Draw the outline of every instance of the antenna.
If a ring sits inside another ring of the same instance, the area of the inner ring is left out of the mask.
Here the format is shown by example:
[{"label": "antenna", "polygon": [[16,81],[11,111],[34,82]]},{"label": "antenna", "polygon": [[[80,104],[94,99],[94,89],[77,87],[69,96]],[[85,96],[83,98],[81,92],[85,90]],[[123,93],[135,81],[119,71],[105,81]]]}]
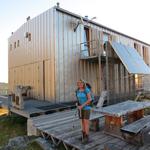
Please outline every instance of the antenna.
[{"label": "antenna", "polygon": [[77,29],[80,24],[83,24],[84,26],[84,22],[82,17],[80,17],[80,19],[77,23],[74,29],[74,31],[75,33]]},{"label": "antenna", "polygon": [[97,17],[93,17],[89,20],[93,21],[91,20],[97,19]]}]

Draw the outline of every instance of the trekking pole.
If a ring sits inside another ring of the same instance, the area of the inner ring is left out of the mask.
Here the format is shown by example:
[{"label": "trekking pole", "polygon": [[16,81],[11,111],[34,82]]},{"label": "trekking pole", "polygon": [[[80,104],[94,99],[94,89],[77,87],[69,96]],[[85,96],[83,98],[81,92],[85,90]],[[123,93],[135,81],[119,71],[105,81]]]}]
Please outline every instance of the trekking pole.
[{"label": "trekking pole", "polygon": [[77,116],[78,113],[79,115],[79,119],[81,116],[81,110],[78,109],[78,104],[76,102],[76,109],[73,121],[73,130],[75,127],[75,120]]},{"label": "trekking pole", "polygon": [[73,130],[75,127],[75,121],[78,111],[78,106],[76,102],[76,109],[73,119],[74,117],[73,122]]},{"label": "trekking pole", "polygon": [[79,118],[81,118],[81,109],[78,109],[78,105],[77,103],[77,107],[79,114]]}]

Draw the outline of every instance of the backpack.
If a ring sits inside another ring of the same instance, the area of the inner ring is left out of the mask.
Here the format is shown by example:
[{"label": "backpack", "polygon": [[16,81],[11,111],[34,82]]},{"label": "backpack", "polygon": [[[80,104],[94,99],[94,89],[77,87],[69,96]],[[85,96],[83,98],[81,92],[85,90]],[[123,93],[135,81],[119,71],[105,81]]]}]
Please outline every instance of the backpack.
[{"label": "backpack", "polygon": [[[88,105],[92,107],[93,107],[94,104],[93,104],[95,97],[94,99],[94,95],[92,91],[92,87],[89,83],[85,83],[86,87],[90,90],[91,100],[90,104]],[[77,96],[78,89],[74,92],[76,92],[76,98]],[[86,91],[84,91],[85,95],[87,95]],[[77,97],[77,99],[78,99],[78,98]]]}]

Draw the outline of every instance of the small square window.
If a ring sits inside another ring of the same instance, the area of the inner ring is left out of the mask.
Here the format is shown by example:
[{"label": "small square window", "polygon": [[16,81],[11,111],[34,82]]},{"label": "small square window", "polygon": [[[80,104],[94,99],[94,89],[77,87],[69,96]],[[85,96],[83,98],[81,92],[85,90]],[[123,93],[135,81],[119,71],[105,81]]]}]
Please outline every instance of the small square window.
[{"label": "small square window", "polygon": [[14,50],[16,47],[16,42],[14,42]]},{"label": "small square window", "polygon": [[20,45],[20,41],[18,39],[17,43],[17,47],[21,46]]},{"label": "small square window", "polygon": [[28,41],[31,41],[31,33],[28,33]]}]

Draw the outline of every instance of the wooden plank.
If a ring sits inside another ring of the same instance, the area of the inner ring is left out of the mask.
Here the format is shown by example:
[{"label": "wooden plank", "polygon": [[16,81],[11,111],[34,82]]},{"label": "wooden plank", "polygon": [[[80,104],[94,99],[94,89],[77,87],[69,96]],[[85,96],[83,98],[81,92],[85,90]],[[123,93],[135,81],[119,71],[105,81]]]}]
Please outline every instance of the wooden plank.
[{"label": "wooden plank", "polygon": [[139,110],[150,107],[150,102],[144,103],[146,102],[137,102],[129,100],[127,101],[116,104],[105,107],[102,109],[103,108],[95,109],[94,110],[95,112],[99,112],[105,114],[107,114],[111,116],[118,116],[118,117],[123,115],[127,115],[125,114],[129,113]]},{"label": "wooden plank", "polygon": [[[52,127],[42,130],[44,132],[49,134],[58,133],[62,133],[73,130],[80,128],[79,129],[81,128],[80,123],[81,122],[76,122],[76,124],[75,126],[72,122],[68,123],[67,123],[63,125],[61,125],[61,129],[59,125],[56,125],[56,126],[52,128]],[[74,125],[74,127],[72,126]]]},{"label": "wooden plank", "polygon": [[66,113],[68,112],[64,113],[63,112],[61,113],[56,113],[50,114],[43,116],[39,116],[34,119],[33,120],[34,123],[37,124],[43,122],[47,120],[54,120],[58,118],[63,118],[65,116],[70,116],[71,113],[73,115],[75,113],[71,112]]},{"label": "wooden plank", "polygon": [[36,124],[36,123],[41,121],[41,122],[48,119],[54,119],[63,117],[67,115],[74,114],[75,114],[75,111],[77,110],[72,110],[70,111],[71,110],[68,111],[58,112],[51,114],[39,116],[38,117],[34,117],[32,118],[34,123]]},{"label": "wooden plank", "polygon": [[93,112],[91,112],[90,119],[88,120],[92,120],[97,119],[103,117],[104,117],[104,115],[99,113]]},{"label": "wooden plank", "polygon": [[[50,123],[52,122],[48,123],[47,123],[41,126],[37,127],[38,129],[43,130],[49,128],[55,127],[56,125],[55,123]],[[63,121],[58,123],[57,122],[57,127],[59,125],[60,126],[64,124],[65,122],[65,124],[68,123],[73,122],[73,120],[73,119],[67,120],[67,119]],[[75,119],[74,121],[77,121],[79,119]]]},{"label": "wooden plank", "polygon": [[104,136],[103,138],[99,140],[99,139],[94,142],[91,143],[85,146],[85,149],[89,150],[94,148],[95,146],[100,145],[101,145],[101,148],[104,148],[104,143],[108,141],[113,139],[113,137],[109,136]]},{"label": "wooden plank", "polygon": [[136,111],[135,111],[131,113],[128,114],[127,120],[129,124],[133,122],[142,118],[143,118],[144,114],[144,109]]},{"label": "wooden plank", "polygon": [[72,137],[76,137],[74,136],[78,135],[82,136],[81,131],[81,129],[79,129],[75,130],[73,132],[73,130],[67,133],[66,133],[56,136],[58,139],[62,140]]},{"label": "wooden plank", "polygon": [[[87,145],[82,144],[81,141],[78,140],[78,139],[81,135],[80,136],[76,136],[75,138],[75,136],[70,139],[71,138],[64,139],[63,141],[67,144],[72,146],[78,149],[84,150],[83,149],[85,150],[86,149],[85,146]],[[101,132],[98,132],[94,133],[96,132],[92,133],[94,132],[90,133],[90,138],[92,142],[90,143],[94,143],[93,142],[104,138],[104,134],[102,133],[101,135]],[[88,146],[86,147],[90,147],[92,146]]]},{"label": "wooden plank", "polygon": [[30,114],[26,112],[16,109],[12,107],[10,108],[10,112],[12,112],[16,114],[18,114],[25,117],[26,118],[30,118]]},{"label": "wooden plank", "polygon": [[147,116],[130,124],[125,126],[121,128],[121,131],[128,132],[136,134],[139,132],[150,123],[150,115],[148,116]]},{"label": "wooden plank", "polygon": [[[67,111],[64,113],[65,112],[60,112],[52,114],[41,116],[33,118],[33,121],[36,126],[40,125],[41,122],[43,125],[43,121],[44,123],[47,122],[49,120],[53,120],[51,121],[55,122],[58,120],[56,119],[64,118],[65,120],[64,115],[65,117],[69,117],[69,116],[73,118],[75,117],[75,114],[76,110],[71,111],[73,110],[69,111]],[[90,119],[91,120],[92,120],[103,117],[105,115],[94,112],[91,112]],[[76,118],[78,118],[78,112],[76,115]]]},{"label": "wooden plank", "polygon": [[[81,137],[81,134],[80,121],[77,116],[75,119],[73,115],[75,111],[68,111],[66,112],[60,112],[53,114],[46,115],[38,117],[33,118],[33,123],[35,120],[36,125],[39,125],[37,129],[54,137],[55,138],[60,140],[66,144],[67,145],[69,145],[74,148],[82,150],[84,149],[85,150],[89,149],[96,150],[104,148],[104,145],[109,142],[110,143],[119,144],[121,148],[126,148],[134,150],[135,146],[129,144],[119,139],[113,137],[109,135],[103,133],[103,122],[102,120],[101,126],[101,130],[98,132],[90,132],[90,138],[92,141],[85,145],[80,142],[82,141],[79,141],[79,137]],[[114,122],[119,126],[121,124],[121,120],[120,119]],[[93,115],[94,118],[94,112],[92,115]],[[74,129],[73,126],[73,125],[75,125]],[[95,115],[98,116],[99,118],[99,115]]]},{"label": "wooden plank", "polygon": [[55,120],[51,120],[53,119],[46,120],[43,122],[42,122],[35,124],[36,127],[45,126],[43,125],[50,124],[56,124],[64,121],[69,120],[71,119],[72,121],[75,117],[76,121],[78,118],[77,116],[68,116],[63,118],[58,118]]},{"label": "wooden plank", "polygon": [[140,147],[139,148],[138,150],[150,150],[150,144],[148,144],[148,145]]},{"label": "wooden plank", "polygon": [[108,143],[104,145],[104,150],[121,150],[123,149],[118,146],[110,143]]}]

